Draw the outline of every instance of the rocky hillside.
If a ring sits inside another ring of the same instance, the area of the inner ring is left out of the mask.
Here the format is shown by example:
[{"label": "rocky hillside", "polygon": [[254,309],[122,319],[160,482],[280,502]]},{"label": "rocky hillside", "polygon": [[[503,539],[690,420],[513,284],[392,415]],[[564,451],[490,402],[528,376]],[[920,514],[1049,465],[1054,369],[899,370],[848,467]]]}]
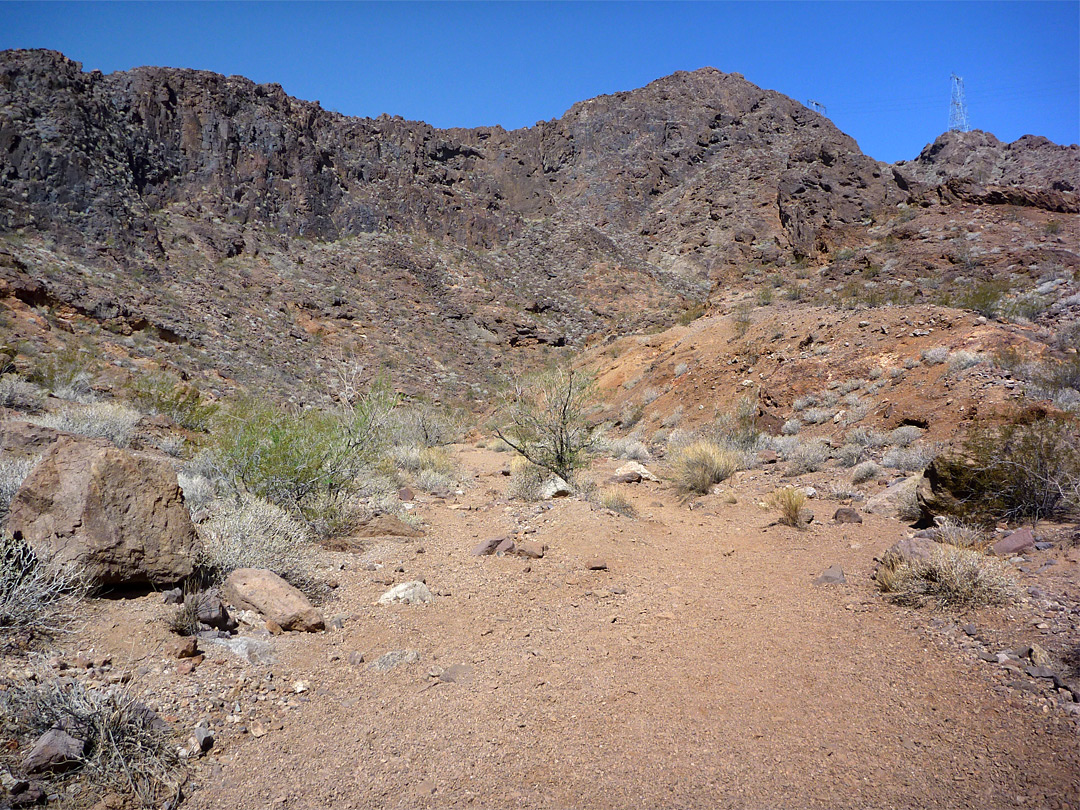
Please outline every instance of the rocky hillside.
[{"label": "rocky hillside", "polygon": [[[8,330],[39,345],[80,342],[123,366],[151,359],[187,374],[276,388],[284,396],[306,396],[322,362],[340,353],[357,357],[370,371],[387,366],[404,389],[483,397],[504,364],[536,362],[536,348],[581,345],[593,336],[655,328],[709,298],[773,273],[828,295],[854,256],[858,267],[885,267],[880,284],[912,285],[934,269],[993,270],[978,257],[983,244],[994,262],[1039,276],[1054,268],[1075,271],[1080,150],[1029,137],[1007,146],[982,133],[944,135],[915,161],[886,166],[862,154],[853,140],[798,102],[712,69],[673,74],[644,88],[576,103],[562,118],[511,132],[498,128],[440,130],[396,117],[353,119],[287,96],[279,86],[194,71],[151,67],[102,76],[52,51],[11,51],[0,54],[0,295],[8,311]],[[989,222],[960,258],[938,244],[975,215]],[[888,254],[904,239],[918,246],[889,262]],[[1004,221],[1019,232],[998,239]]]}]

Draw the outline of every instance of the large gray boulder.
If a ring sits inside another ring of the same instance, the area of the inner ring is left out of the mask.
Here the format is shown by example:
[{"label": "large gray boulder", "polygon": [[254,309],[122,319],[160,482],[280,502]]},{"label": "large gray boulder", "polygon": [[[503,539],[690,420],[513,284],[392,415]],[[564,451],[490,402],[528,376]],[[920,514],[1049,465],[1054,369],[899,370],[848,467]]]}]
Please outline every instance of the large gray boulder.
[{"label": "large gray boulder", "polygon": [[178,582],[190,576],[199,541],[172,467],[161,459],[120,449],[106,441],[60,436],[23,483],[11,503],[7,528],[23,537],[39,555],[67,566],[81,566],[91,587],[126,585],[164,585]]}]

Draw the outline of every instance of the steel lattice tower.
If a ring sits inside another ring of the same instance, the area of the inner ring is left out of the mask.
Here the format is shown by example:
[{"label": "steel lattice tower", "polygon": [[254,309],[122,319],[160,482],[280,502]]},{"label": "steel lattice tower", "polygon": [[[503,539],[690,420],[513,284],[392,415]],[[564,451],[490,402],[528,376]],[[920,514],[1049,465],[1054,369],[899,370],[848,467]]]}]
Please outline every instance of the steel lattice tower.
[{"label": "steel lattice tower", "polygon": [[948,131],[970,132],[964,89],[964,79],[954,73],[951,77],[951,96]]}]

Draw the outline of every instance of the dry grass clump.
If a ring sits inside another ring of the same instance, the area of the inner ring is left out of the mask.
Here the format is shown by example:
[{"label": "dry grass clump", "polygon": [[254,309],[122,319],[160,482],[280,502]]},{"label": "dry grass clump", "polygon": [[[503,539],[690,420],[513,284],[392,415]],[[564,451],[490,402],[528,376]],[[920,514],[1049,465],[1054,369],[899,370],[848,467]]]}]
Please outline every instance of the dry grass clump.
[{"label": "dry grass clump", "polygon": [[250,495],[216,501],[210,508],[210,516],[199,528],[204,540],[201,564],[220,579],[237,568],[261,568],[268,569],[287,579],[303,576],[306,569],[306,551],[311,539],[308,528],[282,508],[274,504]]},{"label": "dry grass clump", "polygon": [[672,461],[673,479],[680,490],[686,493],[707,493],[713,485],[725,480],[743,467],[743,457],[740,452],[722,448],[710,441],[698,440],[677,449],[674,453]]},{"label": "dry grass clump", "polygon": [[947,347],[940,346],[925,350],[921,354],[922,360],[928,365],[937,365],[946,362],[949,355],[949,351]]},{"label": "dry grass clump", "polygon": [[622,458],[644,462],[651,460],[651,454],[647,446],[638,439],[631,436],[623,438],[617,438],[609,440],[600,445],[600,448],[615,458]]},{"label": "dry grass clump", "polygon": [[816,440],[797,444],[787,456],[788,465],[786,475],[795,476],[818,471],[825,465],[829,458],[829,451],[827,446],[822,442]]},{"label": "dry grass clump", "polygon": [[117,402],[93,402],[85,405],[77,406],[68,404],[55,412],[37,415],[29,418],[32,423],[57,430],[91,438],[106,438],[118,447],[127,447],[134,435],[136,427],[142,416],[139,411],[126,404]]},{"label": "dry grass clump", "polygon": [[632,504],[622,491],[615,487],[608,487],[598,491],[596,496],[597,503],[602,507],[627,517],[631,518],[635,517],[636,512]]},{"label": "dry grass clump", "polygon": [[984,551],[990,546],[990,536],[981,527],[960,521],[944,516],[935,517],[938,541],[944,544],[966,549]]},{"label": "dry grass clump", "polygon": [[926,599],[932,599],[940,606],[975,606],[1005,604],[1013,593],[1004,562],[976,551],[939,543],[932,551],[929,559],[921,560],[906,558],[891,561],[878,570],[877,579],[879,588],[890,595],[893,600],[903,604],[920,604]]},{"label": "dry grass clump", "polygon": [[806,494],[803,490],[792,487],[784,487],[774,492],[770,497],[770,504],[781,512],[779,520],[782,524],[798,528],[801,524],[800,514],[807,498]]},{"label": "dry grass clump", "polygon": [[26,541],[4,533],[0,535],[0,634],[12,631],[29,631],[34,633],[47,634],[64,631],[71,626],[77,601],[86,591],[85,583],[77,569],[54,565],[38,556]]},{"label": "dry grass clump", "polygon": [[22,681],[0,693],[0,707],[5,736],[31,738],[53,728],[62,728],[72,736],[86,742],[86,750],[78,766],[91,783],[103,791],[111,791],[125,795],[142,807],[176,806],[179,802],[183,773],[174,735],[166,724],[150,709],[119,688],[95,689],[73,680],[49,678],[40,683]]},{"label": "dry grass clump", "polygon": [[923,431],[919,427],[912,425],[903,425],[890,432],[889,437],[889,443],[897,447],[905,448],[911,446],[922,435]]},{"label": "dry grass clump", "polygon": [[45,393],[36,385],[14,374],[3,374],[0,378],[0,406],[14,410],[28,412],[34,412],[40,409],[45,399]]}]

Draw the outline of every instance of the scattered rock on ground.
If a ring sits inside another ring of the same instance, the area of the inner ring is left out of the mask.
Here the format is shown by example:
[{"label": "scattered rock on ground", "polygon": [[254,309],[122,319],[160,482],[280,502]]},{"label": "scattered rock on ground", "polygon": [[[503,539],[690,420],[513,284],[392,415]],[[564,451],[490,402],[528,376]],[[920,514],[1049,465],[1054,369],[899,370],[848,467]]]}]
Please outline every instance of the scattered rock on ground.
[{"label": "scattered rock on ground", "polygon": [[835,512],[833,518],[834,522],[844,524],[860,524],[864,521],[858,511],[851,507],[840,507]]},{"label": "scattered rock on ground", "polygon": [[556,498],[567,497],[573,494],[574,490],[566,481],[559,477],[553,477],[545,482],[541,487],[539,493],[542,500],[551,500]]},{"label": "scattered rock on ground", "polygon": [[916,494],[922,479],[922,474],[917,474],[892,484],[884,491],[868,499],[865,508],[868,512],[906,522],[912,522],[918,520],[921,514]]},{"label": "scattered rock on ground", "polygon": [[410,664],[419,662],[420,658],[420,653],[415,650],[398,650],[385,653],[370,664],[369,668],[377,671],[386,672],[396,667],[401,664]]},{"label": "scattered rock on ground", "polygon": [[618,476],[633,473],[640,475],[642,479],[657,483],[661,480],[652,473],[643,465],[635,461],[631,461],[616,468],[615,475]]},{"label": "scattered rock on ground", "polygon": [[813,581],[815,585],[844,584],[846,580],[842,567],[838,565],[834,565],[827,569]]},{"label": "scattered rock on ground", "polygon": [[474,547],[471,553],[474,556],[484,556],[494,554],[496,549],[503,541],[507,539],[505,536],[499,536],[486,539]]},{"label": "scattered rock on ground", "polygon": [[22,770],[29,775],[44,773],[57,773],[69,770],[79,765],[86,750],[86,743],[59,729],[51,729],[43,734],[37,741],[21,765]]},{"label": "scattered rock on ground", "polygon": [[421,537],[425,534],[422,530],[407,523],[394,515],[384,514],[373,517],[353,532],[353,536],[360,538],[385,537]]},{"label": "scattered rock on ground", "polygon": [[996,542],[992,546],[993,553],[998,556],[1009,556],[1023,552],[1035,545],[1035,538],[1031,528],[1023,527],[1012,532]]},{"label": "scattered rock on ground", "polygon": [[239,608],[255,610],[268,619],[275,621],[283,630],[314,631],[325,629],[325,620],[303,593],[269,569],[236,569],[227,577],[223,590],[224,595],[230,603]]},{"label": "scattered rock on ground", "polygon": [[197,643],[197,639],[193,636],[189,636],[166,640],[164,651],[168,657],[178,659],[191,658],[198,654]]}]

